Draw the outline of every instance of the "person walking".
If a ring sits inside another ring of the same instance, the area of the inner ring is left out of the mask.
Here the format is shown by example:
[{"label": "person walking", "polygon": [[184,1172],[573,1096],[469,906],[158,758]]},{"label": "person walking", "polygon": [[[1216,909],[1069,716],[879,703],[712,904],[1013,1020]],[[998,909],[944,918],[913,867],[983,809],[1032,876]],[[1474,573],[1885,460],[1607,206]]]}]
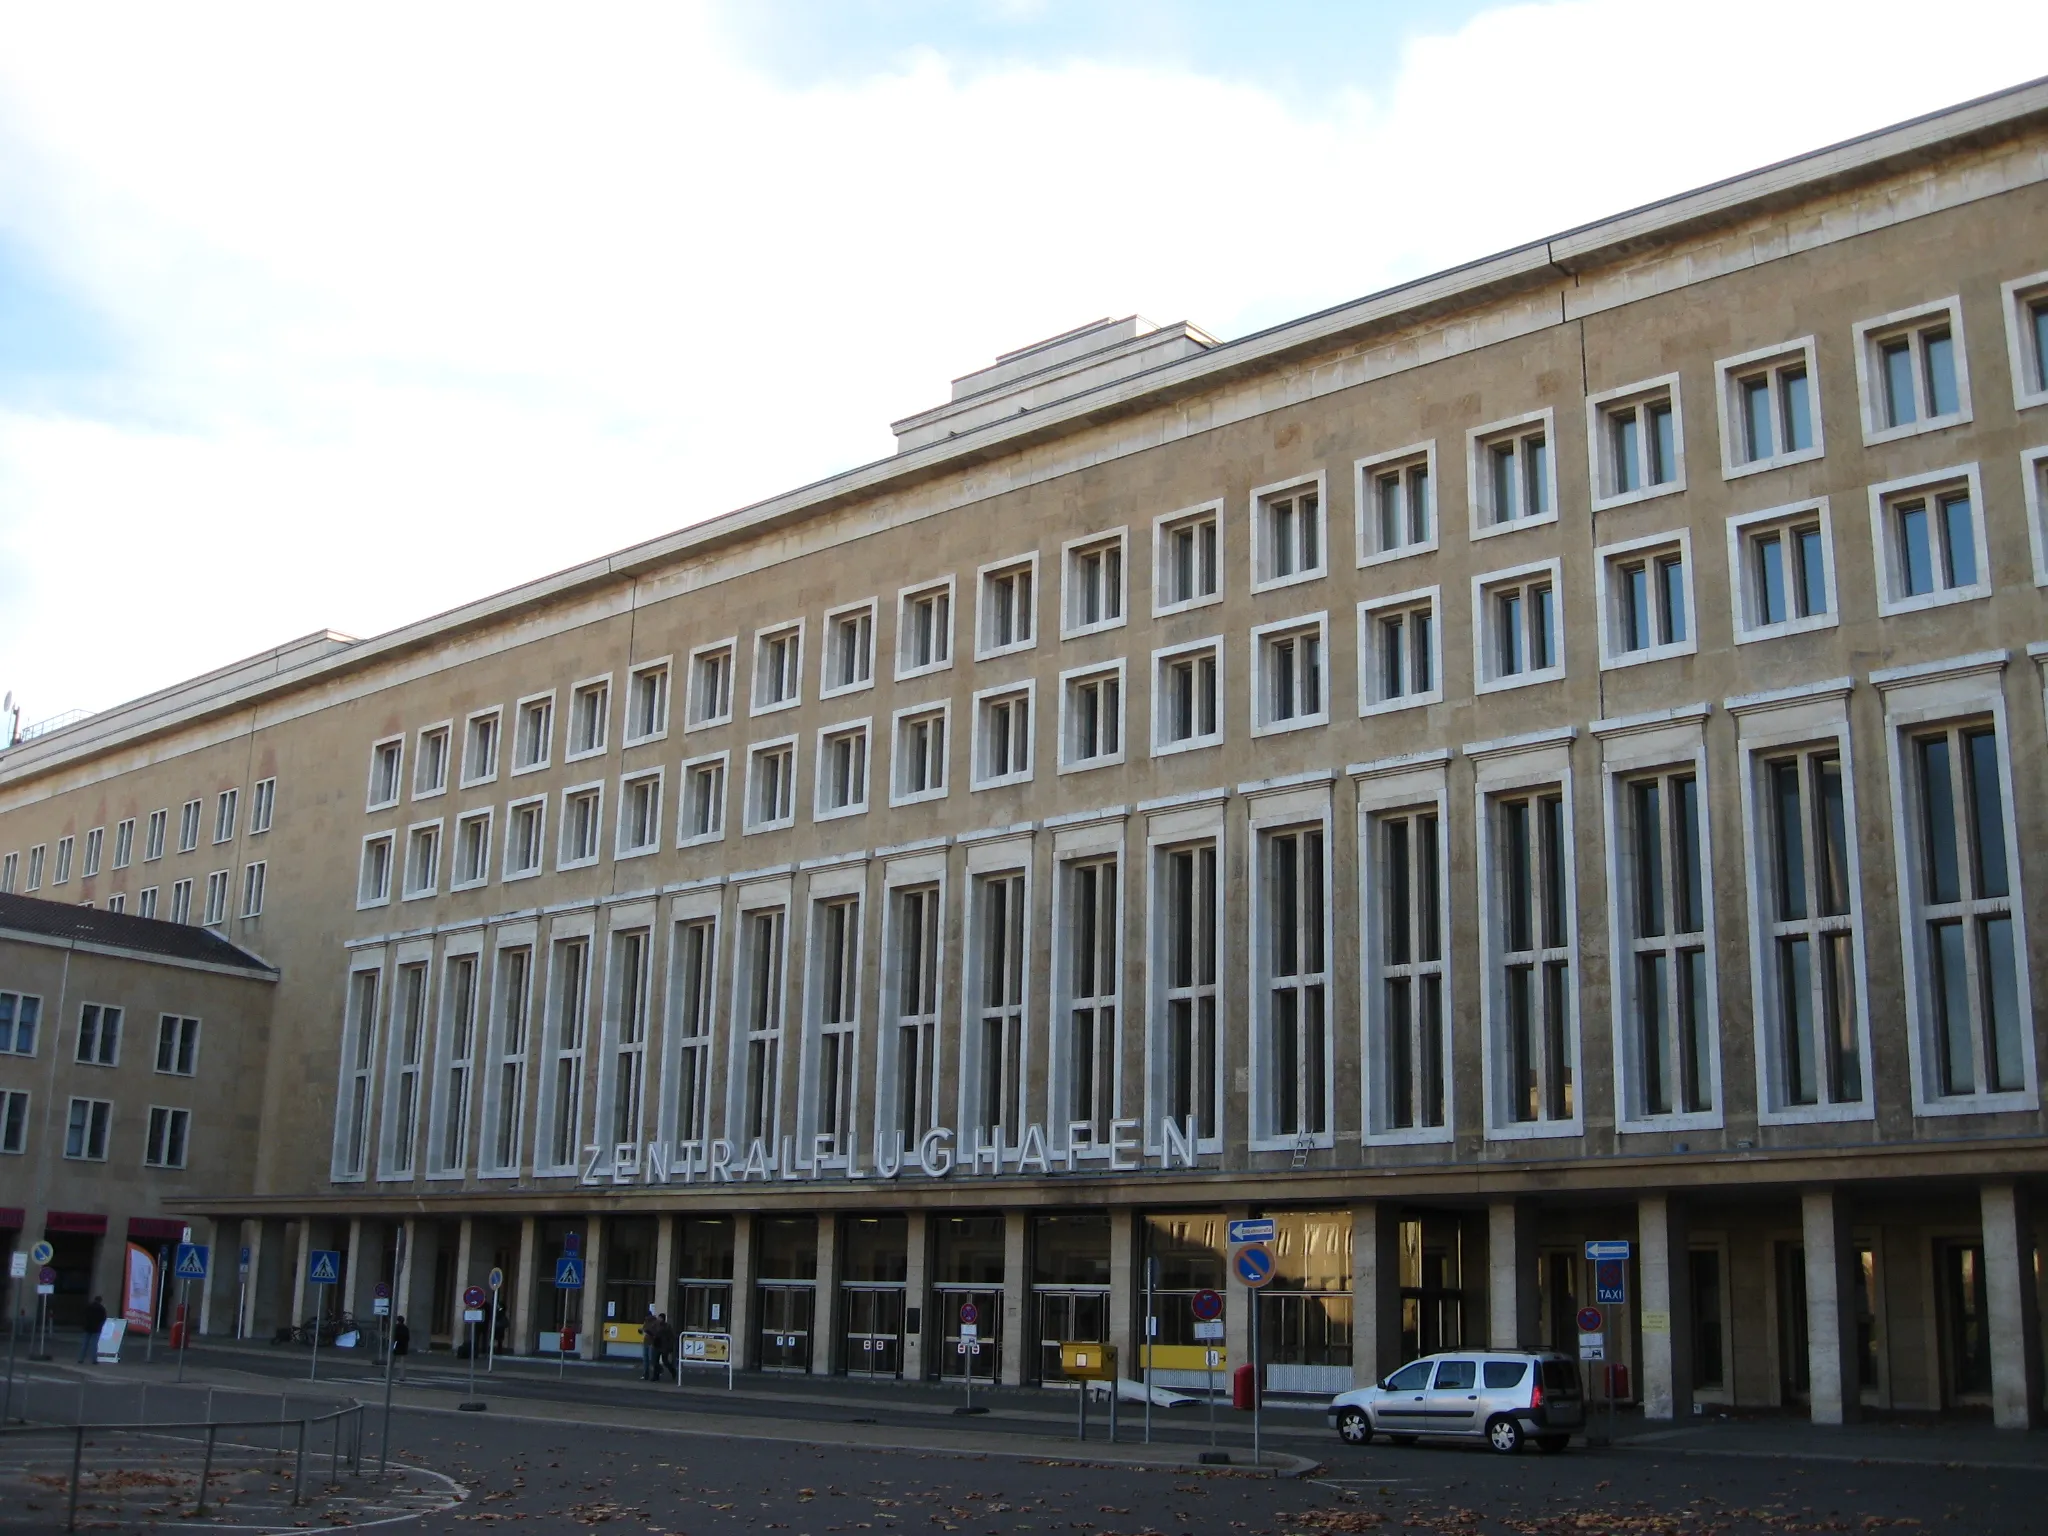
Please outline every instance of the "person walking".
[{"label": "person walking", "polygon": [[94,1295],[83,1316],[83,1335],[80,1348],[79,1363],[97,1363],[97,1344],[101,1331],[108,1319],[109,1315],[101,1297]]},{"label": "person walking", "polygon": [[674,1376],[677,1368],[676,1353],[678,1338],[677,1331],[665,1312],[659,1317],[660,1337],[660,1348],[658,1352],[657,1373],[661,1379],[666,1380]]},{"label": "person walking", "polygon": [[650,1303],[642,1322],[642,1381],[654,1381],[659,1376],[660,1342],[660,1321],[654,1306]]},{"label": "person walking", "polygon": [[405,1381],[406,1358],[409,1354],[410,1340],[410,1329],[404,1316],[399,1316],[394,1325],[391,1338],[391,1350],[397,1377],[401,1381]]}]

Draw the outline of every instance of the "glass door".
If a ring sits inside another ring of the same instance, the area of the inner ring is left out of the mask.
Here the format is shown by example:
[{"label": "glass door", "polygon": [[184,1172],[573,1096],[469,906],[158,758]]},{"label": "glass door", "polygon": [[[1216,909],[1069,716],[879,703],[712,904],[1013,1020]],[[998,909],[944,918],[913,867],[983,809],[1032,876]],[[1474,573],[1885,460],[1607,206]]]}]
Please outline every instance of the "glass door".
[{"label": "glass door", "polygon": [[844,1372],[850,1376],[895,1378],[901,1375],[904,1296],[901,1287],[846,1286],[842,1291],[842,1355]]},{"label": "glass door", "polygon": [[1950,1404],[1987,1401],[1992,1390],[1990,1345],[1983,1248],[1978,1244],[1956,1243],[1943,1246],[1940,1253],[1941,1303],[1944,1329],[1947,1396]]},{"label": "glass door", "polygon": [[1108,1342],[1109,1298],[1107,1288],[1087,1289],[1036,1287],[1034,1298],[1037,1312],[1037,1335],[1040,1344],[1039,1379],[1043,1384],[1066,1381],[1061,1365],[1061,1342]]},{"label": "glass door", "polygon": [[1781,1404],[1787,1406],[1806,1406],[1810,1397],[1805,1256],[1803,1243],[1779,1242],[1775,1248],[1776,1268],[1777,1333]]},{"label": "glass door", "polygon": [[[1000,1289],[950,1287],[934,1289],[940,1338],[936,1373],[943,1381],[962,1382],[971,1377],[975,1382],[996,1382],[1000,1368],[1002,1296]],[[976,1324],[979,1353],[960,1349],[963,1342],[960,1313],[963,1303],[973,1303],[978,1313]]]},{"label": "glass door", "polygon": [[757,1288],[757,1304],[759,1312],[759,1368],[766,1372],[809,1373],[811,1366],[811,1336],[815,1288],[806,1284],[785,1285],[764,1283]]}]

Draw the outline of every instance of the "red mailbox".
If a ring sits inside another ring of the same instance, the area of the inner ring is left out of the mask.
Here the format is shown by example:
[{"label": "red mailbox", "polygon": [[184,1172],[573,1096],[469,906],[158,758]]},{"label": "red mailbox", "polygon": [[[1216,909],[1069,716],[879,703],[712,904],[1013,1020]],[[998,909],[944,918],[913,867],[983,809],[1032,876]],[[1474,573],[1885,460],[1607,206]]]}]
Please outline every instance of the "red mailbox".
[{"label": "red mailbox", "polygon": [[1613,1362],[1606,1365],[1607,1379],[1606,1384],[1608,1400],[1615,1402],[1625,1402],[1630,1400],[1630,1378],[1628,1364],[1621,1362]]},{"label": "red mailbox", "polygon": [[1232,1404],[1235,1409],[1249,1411],[1258,1405],[1258,1390],[1255,1368],[1248,1362],[1235,1368],[1232,1375]]}]

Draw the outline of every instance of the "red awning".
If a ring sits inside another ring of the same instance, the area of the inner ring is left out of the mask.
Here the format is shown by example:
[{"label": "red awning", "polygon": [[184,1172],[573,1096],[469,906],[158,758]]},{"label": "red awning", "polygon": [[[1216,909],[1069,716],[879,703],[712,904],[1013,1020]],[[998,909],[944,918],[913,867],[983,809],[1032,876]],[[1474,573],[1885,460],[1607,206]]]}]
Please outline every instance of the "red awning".
[{"label": "red awning", "polygon": [[15,1207],[0,1207],[0,1228],[20,1229],[25,1223],[25,1212],[23,1208]]},{"label": "red awning", "polygon": [[51,1210],[46,1213],[43,1224],[44,1233],[60,1232],[75,1233],[104,1234],[107,1229],[108,1219],[104,1214],[92,1213],[80,1213]]},{"label": "red awning", "polygon": [[131,1216],[127,1222],[127,1235],[130,1240],[140,1240],[145,1239],[177,1241],[181,1240],[186,1223],[178,1219],[137,1217]]}]

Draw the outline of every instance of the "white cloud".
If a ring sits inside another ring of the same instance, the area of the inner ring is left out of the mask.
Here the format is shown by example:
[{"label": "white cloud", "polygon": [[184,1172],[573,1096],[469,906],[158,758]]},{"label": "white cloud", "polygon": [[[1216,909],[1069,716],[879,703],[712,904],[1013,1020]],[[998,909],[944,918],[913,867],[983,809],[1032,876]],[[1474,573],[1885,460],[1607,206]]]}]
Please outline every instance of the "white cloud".
[{"label": "white cloud", "polygon": [[0,673],[37,714],[105,704],[319,626],[369,633],[890,451],[886,421],[943,399],[946,380],[1012,347],[1102,313],[1191,319],[1227,336],[2009,83],[2012,59],[2038,56],[2048,24],[2037,5],[1945,6],[1942,49],[1908,48],[1883,6],[1657,8],[1601,2],[1500,10],[1410,47],[1388,93],[1306,110],[1267,92],[1178,73],[1085,65],[953,75],[938,57],[850,86],[794,90],[749,70],[702,13],[667,6],[550,11],[484,7],[19,8],[0,52],[0,235],[34,253],[112,332],[120,360],[89,408],[0,410]]}]

